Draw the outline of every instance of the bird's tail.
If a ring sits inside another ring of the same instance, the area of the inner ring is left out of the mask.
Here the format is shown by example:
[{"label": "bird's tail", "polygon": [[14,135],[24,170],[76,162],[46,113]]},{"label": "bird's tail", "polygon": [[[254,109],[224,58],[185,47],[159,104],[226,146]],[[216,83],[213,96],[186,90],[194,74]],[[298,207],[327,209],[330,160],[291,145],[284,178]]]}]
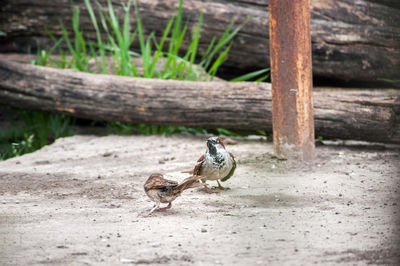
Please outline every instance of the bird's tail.
[{"label": "bird's tail", "polygon": [[193,186],[194,184],[199,182],[199,180],[204,179],[204,177],[199,175],[194,175],[187,178],[180,184],[175,188],[178,192],[179,191],[183,192],[182,191],[189,188],[195,187],[197,186]]}]

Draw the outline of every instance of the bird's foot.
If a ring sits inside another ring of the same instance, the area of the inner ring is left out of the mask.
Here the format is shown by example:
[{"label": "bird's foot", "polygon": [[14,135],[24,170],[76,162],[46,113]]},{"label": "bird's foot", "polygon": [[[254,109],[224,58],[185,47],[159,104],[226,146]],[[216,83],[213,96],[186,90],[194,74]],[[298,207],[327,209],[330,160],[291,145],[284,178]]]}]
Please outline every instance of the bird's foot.
[{"label": "bird's foot", "polygon": [[156,214],[155,214],[151,211],[152,212],[144,213],[139,214],[139,216],[143,217],[156,216]]},{"label": "bird's foot", "polygon": [[211,189],[206,185],[204,183],[204,188],[206,192],[211,194],[212,193],[219,193],[216,191]]},{"label": "bird's foot", "polygon": [[165,211],[171,208],[172,206],[171,202],[170,204],[169,202],[168,206],[161,208],[157,209],[157,211]]},{"label": "bird's foot", "polygon": [[214,191],[208,187],[208,185],[204,182],[206,181],[201,180],[201,182],[196,183],[191,186],[190,188],[204,187],[204,188],[207,193],[219,193],[215,191]]},{"label": "bird's foot", "polygon": [[217,179],[218,187],[214,187],[221,190],[229,190],[231,189],[227,187],[223,187]]},{"label": "bird's foot", "polygon": [[214,186],[213,189],[223,190],[224,191],[229,190],[232,188],[220,186]]}]

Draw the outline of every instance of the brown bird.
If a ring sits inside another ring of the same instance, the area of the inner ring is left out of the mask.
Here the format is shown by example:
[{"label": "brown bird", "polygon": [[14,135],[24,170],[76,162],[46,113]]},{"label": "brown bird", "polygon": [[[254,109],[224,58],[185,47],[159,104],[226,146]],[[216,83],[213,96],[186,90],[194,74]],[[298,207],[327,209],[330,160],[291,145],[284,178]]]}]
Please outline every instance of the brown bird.
[{"label": "brown bird", "polygon": [[[175,181],[165,179],[162,174],[157,173],[153,173],[144,184],[144,188],[145,192],[150,199],[155,202],[155,205],[151,211],[143,216],[148,216],[152,215],[154,211],[164,211],[172,207],[172,201],[176,199],[185,189],[190,188],[192,184],[197,182],[203,177],[194,175],[185,179],[180,185]],[[160,203],[168,203],[168,206],[160,208]]]},{"label": "brown bird", "polygon": [[205,187],[208,192],[212,192],[205,183],[205,180],[216,180],[218,184],[218,188],[224,189],[221,185],[219,181],[220,180],[223,182],[229,179],[233,175],[236,168],[236,163],[233,154],[225,150],[225,146],[220,137],[211,137],[207,139],[207,150],[205,154],[200,157],[193,171],[193,175],[199,175],[203,177],[201,180],[203,182]]}]

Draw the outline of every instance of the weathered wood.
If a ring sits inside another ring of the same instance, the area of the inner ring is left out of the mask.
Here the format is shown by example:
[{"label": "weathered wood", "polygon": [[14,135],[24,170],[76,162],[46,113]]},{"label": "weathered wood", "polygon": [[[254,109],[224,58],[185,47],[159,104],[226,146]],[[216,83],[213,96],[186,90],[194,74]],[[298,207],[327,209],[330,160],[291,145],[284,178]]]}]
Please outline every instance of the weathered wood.
[{"label": "weathered wood", "polygon": [[[311,25],[314,75],[317,80],[326,79],[348,81],[365,81],[371,84],[383,78],[398,80],[400,69],[400,5],[398,0],[387,0],[383,1],[373,0],[311,0]],[[219,0],[215,1],[185,0],[183,4],[184,21],[189,20],[189,27],[197,22],[200,9],[204,11],[203,28],[201,37],[200,50],[204,51],[213,36],[220,36],[230,22],[243,23],[248,17],[255,16],[242,30],[236,38],[227,62],[220,74],[229,75],[265,67],[269,65],[268,23],[267,0]],[[50,40],[44,27],[57,36],[61,36],[60,26],[61,22],[71,31],[71,5],[69,0],[52,1],[48,0],[4,0],[0,8],[0,51],[19,51],[26,52],[29,47],[35,48],[38,41],[43,48]],[[155,29],[156,36],[160,37],[168,19],[175,14],[178,1],[150,0],[140,0],[139,7],[147,34]],[[95,40],[94,31],[82,0],[76,0],[75,3],[81,7],[81,27],[88,38]],[[113,0],[116,12],[122,17],[122,0]],[[104,7],[107,0],[100,0]]]},{"label": "weathered wood", "polygon": [[[271,89],[269,83],[247,83],[167,81],[81,73],[70,70],[61,70],[0,60],[0,103],[20,108],[57,112],[79,117],[100,120],[167,125],[180,125],[213,128],[220,127],[239,129],[263,129],[271,132]],[[316,135],[331,138],[353,139],[393,143],[400,143],[400,92],[396,90],[381,89],[377,90],[349,90],[325,88],[314,90],[314,103]]]},{"label": "weathered wood", "polygon": [[314,117],[312,96],[312,70],[310,24],[310,13],[309,0],[269,0],[269,21],[270,43],[271,67],[272,97],[272,111],[274,150],[276,154],[288,158],[294,158],[309,161],[314,159],[315,138],[314,135]]}]

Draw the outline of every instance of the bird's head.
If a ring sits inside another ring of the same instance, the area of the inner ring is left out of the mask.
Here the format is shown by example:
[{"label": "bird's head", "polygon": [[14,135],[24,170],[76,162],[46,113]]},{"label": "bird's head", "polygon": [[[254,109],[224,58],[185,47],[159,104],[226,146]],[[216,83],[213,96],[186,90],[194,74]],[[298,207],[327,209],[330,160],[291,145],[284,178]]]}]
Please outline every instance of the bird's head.
[{"label": "bird's head", "polygon": [[225,147],[221,139],[222,138],[216,137],[211,137],[207,139],[207,146],[210,153],[211,154],[216,154],[218,148],[219,149],[224,149]]}]

